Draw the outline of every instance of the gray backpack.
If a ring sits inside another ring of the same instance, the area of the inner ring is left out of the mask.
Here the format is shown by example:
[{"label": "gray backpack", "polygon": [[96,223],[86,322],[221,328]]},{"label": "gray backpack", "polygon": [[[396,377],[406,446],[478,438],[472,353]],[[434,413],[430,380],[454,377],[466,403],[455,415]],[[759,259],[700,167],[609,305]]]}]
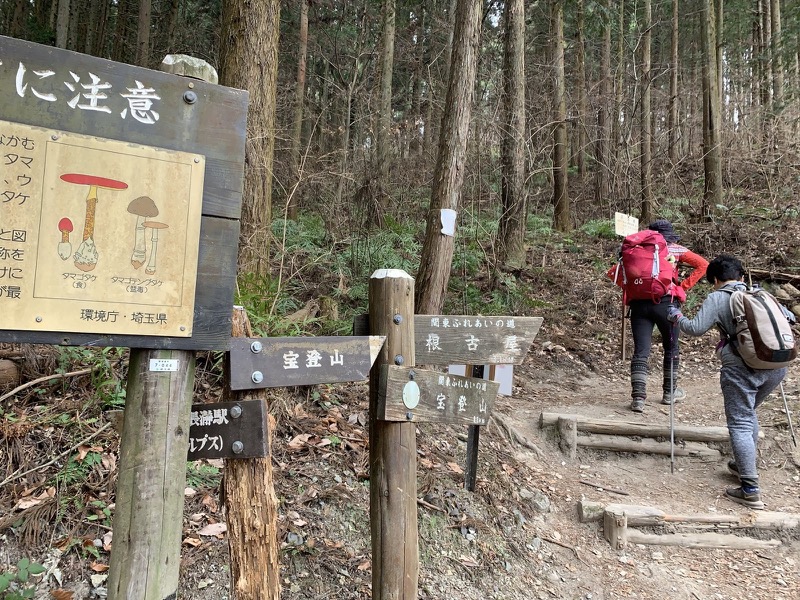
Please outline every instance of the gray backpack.
[{"label": "gray backpack", "polygon": [[735,332],[726,332],[736,352],[749,367],[760,370],[781,368],[790,364],[797,357],[797,347],[790,323],[783,308],[773,296],[761,288],[749,288],[745,290],[724,289],[720,290],[730,294],[730,305],[735,326]]}]

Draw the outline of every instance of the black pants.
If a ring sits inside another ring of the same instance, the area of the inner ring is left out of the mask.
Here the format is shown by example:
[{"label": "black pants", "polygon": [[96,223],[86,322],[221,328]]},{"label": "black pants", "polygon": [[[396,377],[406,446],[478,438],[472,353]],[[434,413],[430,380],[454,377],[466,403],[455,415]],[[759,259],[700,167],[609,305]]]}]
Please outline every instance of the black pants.
[{"label": "black pants", "polygon": [[648,300],[634,300],[630,302],[630,314],[631,328],[634,345],[634,352],[631,362],[631,397],[646,399],[646,391],[648,371],[648,364],[652,343],[653,328],[657,327],[661,335],[664,352],[663,363],[663,391],[667,394],[671,394],[677,384],[677,373],[679,365],[679,328],[667,320],[667,314],[670,306],[680,307],[680,303],[666,295],[658,304]]}]

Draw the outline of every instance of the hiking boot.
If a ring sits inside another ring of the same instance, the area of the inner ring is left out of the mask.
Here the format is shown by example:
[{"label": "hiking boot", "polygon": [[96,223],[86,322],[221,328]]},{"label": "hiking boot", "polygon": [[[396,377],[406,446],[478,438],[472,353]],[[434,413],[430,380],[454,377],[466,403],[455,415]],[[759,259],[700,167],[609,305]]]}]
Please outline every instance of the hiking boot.
[{"label": "hiking boot", "polygon": [[644,409],[645,399],[638,397],[633,398],[630,406],[630,410],[638,413],[642,413]]},{"label": "hiking boot", "polygon": [[737,478],[740,476],[738,468],[736,464],[735,460],[729,460],[727,464],[727,468],[729,473],[737,477]]},{"label": "hiking boot", "polygon": [[763,510],[765,506],[760,497],[760,489],[757,487],[739,487],[735,488],[727,488],[725,494],[727,498],[737,503],[752,509],[755,510]]},{"label": "hiking boot", "polygon": [[686,399],[686,393],[683,389],[678,387],[674,391],[671,396],[669,392],[665,391],[661,400],[661,404],[668,405],[672,404],[673,400],[676,403]]}]

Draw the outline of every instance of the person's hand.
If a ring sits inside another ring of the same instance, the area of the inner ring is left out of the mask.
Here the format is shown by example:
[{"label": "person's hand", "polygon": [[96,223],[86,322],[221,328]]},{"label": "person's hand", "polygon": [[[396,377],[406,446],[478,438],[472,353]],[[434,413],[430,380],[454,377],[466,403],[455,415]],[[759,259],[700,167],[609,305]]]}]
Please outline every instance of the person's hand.
[{"label": "person's hand", "polygon": [[679,308],[675,306],[670,306],[668,310],[667,316],[667,320],[672,323],[677,323],[683,316]]}]

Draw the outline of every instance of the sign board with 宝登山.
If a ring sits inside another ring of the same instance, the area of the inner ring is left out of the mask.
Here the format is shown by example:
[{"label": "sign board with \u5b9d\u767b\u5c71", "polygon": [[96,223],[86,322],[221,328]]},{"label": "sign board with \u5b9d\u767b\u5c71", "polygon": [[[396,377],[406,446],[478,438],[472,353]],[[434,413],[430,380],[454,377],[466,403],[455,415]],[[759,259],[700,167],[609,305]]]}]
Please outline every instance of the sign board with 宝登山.
[{"label": "sign board with \u5b9d\u767b\u5c71", "polygon": [[189,435],[188,460],[231,458],[246,458],[265,457],[269,455],[267,440],[267,417],[268,411],[266,402],[261,400],[241,401],[192,405]]},{"label": "sign board with \u5b9d\u767b\u5c71", "polygon": [[372,365],[385,341],[385,336],[330,336],[321,337],[235,338],[231,339],[230,357],[231,389],[238,390],[357,381],[366,380]]},{"label": "sign board with \u5b9d\u767b\u5c71", "polygon": [[539,317],[493,316],[425,315],[415,315],[414,320],[415,350],[416,364],[431,365],[472,364],[521,364],[541,326],[543,319]]},{"label": "sign board with \u5b9d\u767b\u5c71", "polygon": [[430,371],[384,364],[381,370],[381,378],[379,386],[378,408],[376,418],[380,420],[450,423],[477,425],[486,425],[499,389],[498,383],[481,379],[464,377],[441,372]]}]

